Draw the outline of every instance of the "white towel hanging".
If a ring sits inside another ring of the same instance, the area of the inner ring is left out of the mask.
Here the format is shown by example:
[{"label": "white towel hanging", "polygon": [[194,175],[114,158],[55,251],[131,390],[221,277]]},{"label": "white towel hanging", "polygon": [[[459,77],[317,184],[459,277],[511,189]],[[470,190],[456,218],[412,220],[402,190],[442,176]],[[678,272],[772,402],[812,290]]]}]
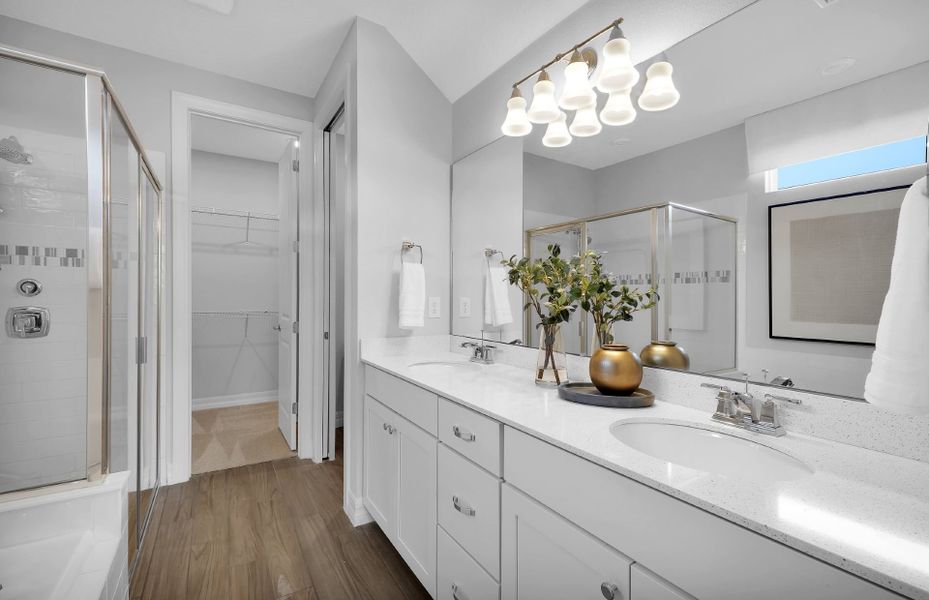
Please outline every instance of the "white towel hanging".
[{"label": "white towel hanging", "polygon": [[869,403],[900,412],[918,414],[929,414],[929,186],[929,177],[924,177],[911,186],[901,206],[889,286],[878,327],[871,370],[866,380],[864,396]]},{"label": "white towel hanging", "polygon": [[412,329],[424,326],[425,300],[425,279],[424,268],[422,264],[402,261],[400,273],[399,296],[399,328],[404,329]]}]

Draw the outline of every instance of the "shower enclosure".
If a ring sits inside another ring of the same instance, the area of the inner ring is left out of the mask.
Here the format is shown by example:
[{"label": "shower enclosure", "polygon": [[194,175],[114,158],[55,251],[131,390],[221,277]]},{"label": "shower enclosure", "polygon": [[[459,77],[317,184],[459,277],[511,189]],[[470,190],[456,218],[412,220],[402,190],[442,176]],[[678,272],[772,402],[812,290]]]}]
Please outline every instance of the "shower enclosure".
[{"label": "shower enclosure", "polygon": [[159,482],[160,350],[162,275],[162,188],[104,72],[0,46],[0,223],[0,346],[0,494],[38,494],[90,485],[112,473],[129,470],[129,559],[143,536]]},{"label": "shower enclosure", "polygon": [[[619,283],[643,290],[655,286],[661,300],[653,310],[634,314],[634,321],[618,323],[614,332],[617,343],[627,344],[638,353],[653,340],[671,340],[684,347],[690,355],[690,370],[701,372],[727,371],[736,367],[736,220],[672,202],[624,210],[604,215],[526,230],[524,254],[532,259],[547,255],[547,245],[558,243],[564,256],[572,256],[591,250],[600,253],[607,271],[614,275]],[[580,312],[564,329],[566,351],[589,355],[596,338],[592,319]],[[525,338],[538,345],[537,317],[527,310],[524,318]]]}]

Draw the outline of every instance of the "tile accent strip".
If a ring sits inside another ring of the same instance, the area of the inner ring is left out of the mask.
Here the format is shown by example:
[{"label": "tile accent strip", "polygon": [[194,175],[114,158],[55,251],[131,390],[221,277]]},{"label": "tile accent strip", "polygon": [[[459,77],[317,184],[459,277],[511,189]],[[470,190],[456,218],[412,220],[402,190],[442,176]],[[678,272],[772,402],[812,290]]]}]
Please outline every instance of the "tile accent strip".
[{"label": "tile accent strip", "polygon": [[0,265],[23,266],[75,267],[84,267],[84,250],[76,248],[65,248],[18,245],[0,244]]},{"label": "tile accent strip", "polygon": [[[672,278],[671,283],[675,285],[684,284],[727,283],[732,282],[732,270],[716,270],[714,271],[702,271],[674,272]],[[616,274],[617,282],[624,285],[651,285],[652,281],[651,274],[645,273],[637,274]],[[667,284],[667,278],[663,276],[659,276],[659,284]]]}]

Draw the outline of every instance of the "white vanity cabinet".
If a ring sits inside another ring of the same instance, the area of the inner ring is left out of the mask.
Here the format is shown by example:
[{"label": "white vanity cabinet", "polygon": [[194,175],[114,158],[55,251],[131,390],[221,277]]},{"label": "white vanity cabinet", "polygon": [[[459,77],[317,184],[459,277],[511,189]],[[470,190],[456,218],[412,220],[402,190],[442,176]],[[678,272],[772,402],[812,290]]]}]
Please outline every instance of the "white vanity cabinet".
[{"label": "white vanity cabinet", "polygon": [[366,388],[364,415],[364,505],[427,590],[434,596],[436,581],[436,496],[437,440],[434,436],[435,422],[430,433],[387,406],[391,404],[403,408],[408,407],[409,393],[432,404],[431,410],[421,402],[407,413],[421,420],[423,413],[436,412],[436,395],[422,395],[424,391],[393,377],[386,387],[376,384],[388,375],[378,371],[365,379],[372,384]]},{"label": "white vanity cabinet", "polygon": [[629,600],[631,560],[622,554],[509,485],[504,484],[502,498],[502,600],[534,600],[543,598]]},{"label": "white vanity cabinet", "polygon": [[433,597],[447,600],[601,599],[614,600],[784,600],[899,600],[903,597],[736,524],[493,419],[377,369],[367,367],[364,418],[364,505]]}]

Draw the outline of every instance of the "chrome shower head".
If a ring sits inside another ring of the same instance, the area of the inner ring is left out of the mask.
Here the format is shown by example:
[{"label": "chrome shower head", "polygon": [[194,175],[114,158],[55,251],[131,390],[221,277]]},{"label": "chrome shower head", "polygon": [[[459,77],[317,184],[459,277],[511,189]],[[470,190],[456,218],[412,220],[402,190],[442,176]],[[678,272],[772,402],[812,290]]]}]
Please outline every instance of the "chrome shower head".
[{"label": "chrome shower head", "polygon": [[15,136],[10,136],[0,140],[0,158],[14,164],[31,164],[33,161],[33,155],[26,153],[24,149]]}]

